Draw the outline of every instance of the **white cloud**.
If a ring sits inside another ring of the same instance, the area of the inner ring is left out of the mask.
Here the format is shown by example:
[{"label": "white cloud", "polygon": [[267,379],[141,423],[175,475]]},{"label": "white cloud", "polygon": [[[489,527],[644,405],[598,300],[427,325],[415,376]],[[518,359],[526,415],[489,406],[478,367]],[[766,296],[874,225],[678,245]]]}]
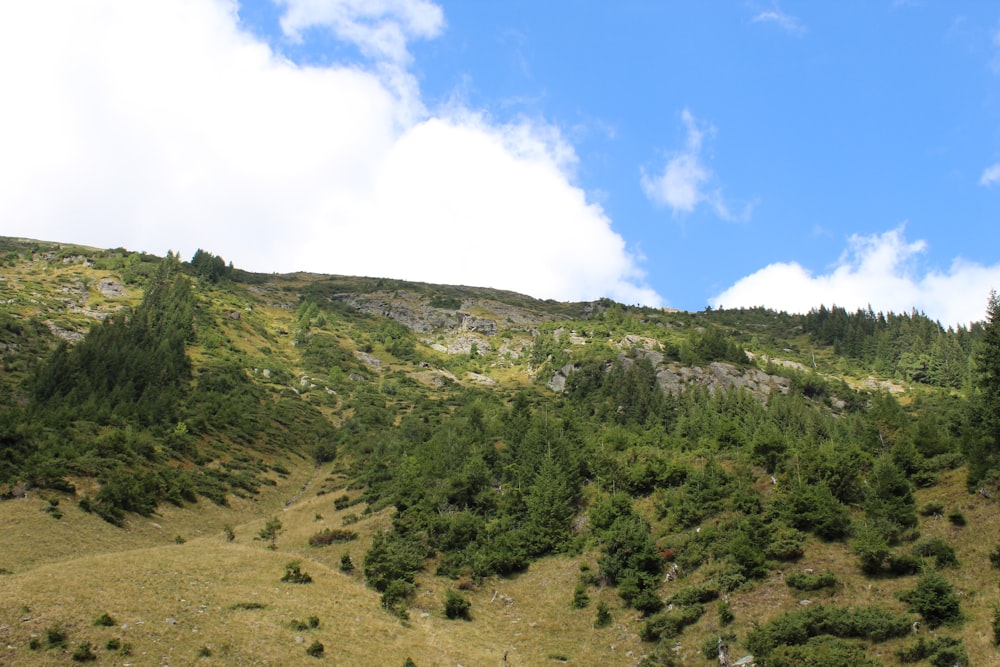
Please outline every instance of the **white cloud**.
[{"label": "white cloud", "polygon": [[411,59],[406,44],[412,38],[428,39],[438,36],[444,28],[444,17],[440,7],[426,0],[276,0],[277,4],[287,8],[280,21],[283,32],[294,40],[301,40],[303,31],[313,28],[327,28],[338,38],[355,44],[368,56],[402,65]]},{"label": "white cloud", "polygon": [[989,187],[995,185],[1000,184],[1000,163],[997,163],[984,170],[984,171],[980,179],[980,184]]},{"label": "white cloud", "polygon": [[41,0],[0,5],[0,147],[0,234],[164,253],[170,248],[189,258],[199,246],[251,270],[359,274],[513,289],[541,297],[571,300],[607,296],[626,302],[661,303],[661,298],[646,286],[637,261],[604,213],[572,180],[577,155],[555,126],[526,120],[501,126],[456,104],[434,115],[424,109],[415,80],[404,70],[407,40],[432,36],[444,26],[438,8],[427,2],[382,1],[325,3],[285,0],[285,29],[308,40],[308,26],[323,25],[363,46],[377,63],[301,68],[240,28],[232,3],[225,0],[149,3],[130,0]]},{"label": "white cloud", "polygon": [[799,19],[784,12],[776,6],[770,10],[763,11],[754,16],[753,22],[767,23],[771,23],[776,25],[786,32],[796,35],[802,35],[807,31],[806,27]]},{"label": "white cloud", "polygon": [[749,219],[752,207],[748,204],[740,214],[734,214],[725,202],[720,189],[709,189],[713,179],[713,174],[703,161],[701,154],[704,139],[715,135],[715,128],[711,124],[699,122],[687,108],[680,115],[686,131],[685,148],[671,155],[664,166],[662,173],[650,175],[644,167],[640,171],[640,184],[646,196],[656,205],[669,207],[675,215],[690,213],[701,203],[707,203],[721,219],[732,221]]},{"label": "white cloud", "polygon": [[903,226],[878,235],[849,237],[847,249],[828,273],[816,275],[796,262],[774,263],[740,280],[710,300],[711,305],[729,308],[763,306],[781,311],[803,313],[822,305],[838,305],[850,311],[870,306],[877,311],[910,312],[913,307],[946,326],[970,323],[984,318],[989,291],[1000,286],[1000,264],[985,266],[957,259],[946,272],[921,271],[917,260],[928,246],[923,240],[909,242],[905,239]]}]

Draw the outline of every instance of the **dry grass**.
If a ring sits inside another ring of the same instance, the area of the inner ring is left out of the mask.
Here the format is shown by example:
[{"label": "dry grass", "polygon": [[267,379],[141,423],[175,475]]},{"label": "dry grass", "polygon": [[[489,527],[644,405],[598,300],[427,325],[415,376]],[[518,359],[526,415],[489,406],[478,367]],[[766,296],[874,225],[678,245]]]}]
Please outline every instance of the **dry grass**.
[{"label": "dry grass", "polygon": [[[41,496],[0,503],[0,528],[9,538],[0,552],[0,566],[13,573],[0,576],[0,665],[66,665],[73,649],[83,641],[94,645],[99,664],[341,665],[364,666],[402,665],[409,656],[419,665],[504,665],[534,665],[557,664],[564,658],[574,665],[634,665],[644,648],[636,636],[639,625],[634,612],[621,609],[613,590],[595,592],[590,608],[570,610],[570,597],[579,572],[580,559],[552,558],[532,566],[529,571],[512,579],[487,581],[476,590],[462,592],[472,601],[472,622],[450,621],[443,616],[444,593],[456,583],[427,574],[420,578],[408,621],[402,623],[381,608],[378,594],[365,587],[360,570],[371,535],[390,526],[390,510],[364,516],[362,504],[335,511],[334,501],[343,491],[314,495],[319,486],[306,463],[258,502],[236,500],[230,509],[203,503],[188,509],[165,507],[152,519],[130,516],[126,529],[118,529],[80,510],[66,496],[59,502],[65,517],[56,521],[42,511],[47,503]],[[308,538],[323,528],[341,528],[348,513],[361,518],[345,528],[358,532],[358,540],[320,548],[308,546]],[[256,537],[267,516],[278,516],[283,526],[274,552]],[[296,559],[315,581],[305,585],[280,583],[284,565]],[[596,600],[604,598],[612,607],[616,621],[611,627],[594,630]],[[44,649],[46,628],[60,626],[68,632],[68,649]],[[349,552],[358,569],[353,575],[339,572],[340,556]],[[291,621],[319,617],[319,629],[293,630]],[[317,661],[304,652],[314,640],[325,645],[325,656]],[[106,648],[110,639],[132,645],[130,657]],[[93,621],[105,612],[116,620],[116,627],[96,627]],[[236,540],[227,542],[221,526],[233,525]],[[282,499],[301,491],[300,500],[285,508]],[[28,648],[32,637],[41,639],[42,649]],[[302,492],[303,477],[313,482]],[[174,544],[176,534],[188,541]]]}]

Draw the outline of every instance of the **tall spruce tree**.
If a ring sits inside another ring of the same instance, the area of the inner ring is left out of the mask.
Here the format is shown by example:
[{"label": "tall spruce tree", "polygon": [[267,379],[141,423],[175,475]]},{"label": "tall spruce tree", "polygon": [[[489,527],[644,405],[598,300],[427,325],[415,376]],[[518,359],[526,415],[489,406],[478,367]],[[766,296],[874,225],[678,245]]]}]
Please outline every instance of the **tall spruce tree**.
[{"label": "tall spruce tree", "polygon": [[969,409],[969,421],[965,436],[965,445],[968,462],[968,483],[970,490],[978,487],[982,481],[997,471],[1000,461],[1000,295],[995,291],[991,291],[988,302],[987,315],[982,337],[974,353],[977,377]]}]

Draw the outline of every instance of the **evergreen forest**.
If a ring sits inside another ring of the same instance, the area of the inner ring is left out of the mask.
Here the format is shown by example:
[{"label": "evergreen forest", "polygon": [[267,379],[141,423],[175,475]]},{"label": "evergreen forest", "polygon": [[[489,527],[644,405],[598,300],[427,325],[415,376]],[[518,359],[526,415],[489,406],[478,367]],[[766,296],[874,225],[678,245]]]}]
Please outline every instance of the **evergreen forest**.
[{"label": "evergreen forest", "polygon": [[[127,638],[132,652],[154,651],[153,636],[133,627],[112,636],[82,610],[40,587],[52,567],[70,568],[90,590],[113,588],[98,560],[135,553],[180,573],[172,553],[202,554],[206,566],[265,571],[269,581],[224,602],[205,602],[204,637],[225,636],[227,624],[208,617],[254,616],[266,639],[294,633],[305,641],[253,639],[173,640],[187,663],[330,664],[664,665],[713,664],[801,665],[998,664],[1000,649],[1000,297],[984,292],[982,321],[955,328],[911,313],[851,312],[830,303],[800,315],[753,309],[684,312],[611,302],[557,303],[496,290],[360,277],[247,273],[206,249],[186,258],[0,237],[0,524],[22,544],[0,555],[0,592],[21,600],[1,619],[15,664],[63,664],[68,660],[115,662]],[[301,601],[300,620],[282,617],[289,595],[351,600],[351,610],[310,617],[321,603]],[[566,643],[515,615],[530,604],[566,624]],[[374,651],[365,633],[394,638],[368,663],[349,651]],[[105,615],[141,614],[107,593]],[[440,633],[462,638],[459,644],[436,645]],[[70,635],[69,643],[50,640],[53,628]]]}]

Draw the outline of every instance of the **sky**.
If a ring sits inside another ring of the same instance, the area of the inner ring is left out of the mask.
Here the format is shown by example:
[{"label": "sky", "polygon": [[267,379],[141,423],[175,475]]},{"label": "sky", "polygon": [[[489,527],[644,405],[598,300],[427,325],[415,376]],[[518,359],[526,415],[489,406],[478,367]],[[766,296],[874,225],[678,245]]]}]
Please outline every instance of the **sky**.
[{"label": "sky", "polygon": [[990,290],[1000,288],[1000,4],[983,0],[724,1],[470,0],[34,0],[0,6],[0,234],[164,254],[170,249],[188,260],[199,247],[250,271],[307,271],[500,288],[568,302],[609,297],[623,303],[694,310],[761,306],[798,313],[823,305],[927,314],[947,327],[983,319]]}]

